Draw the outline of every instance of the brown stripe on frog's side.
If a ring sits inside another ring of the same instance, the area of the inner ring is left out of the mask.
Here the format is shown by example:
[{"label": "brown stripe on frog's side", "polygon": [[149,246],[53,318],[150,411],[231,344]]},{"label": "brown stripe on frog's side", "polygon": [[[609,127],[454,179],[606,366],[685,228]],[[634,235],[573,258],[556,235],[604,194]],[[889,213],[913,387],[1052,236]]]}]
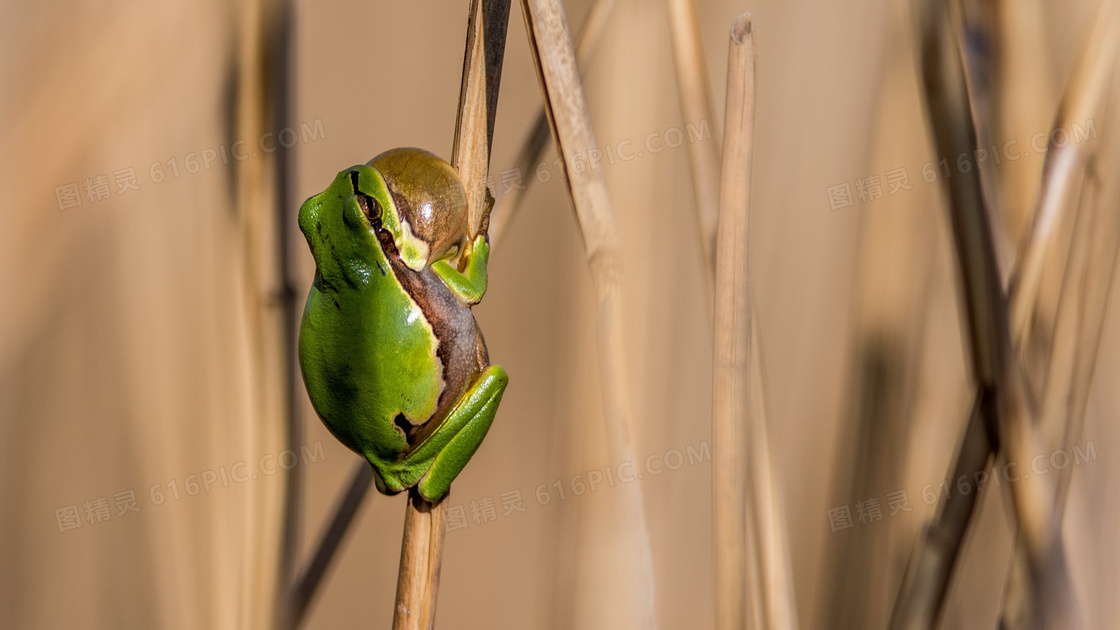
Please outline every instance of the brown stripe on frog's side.
[{"label": "brown stripe on frog's side", "polygon": [[470,308],[457,299],[436,274],[427,267],[419,272],[412,270],[401,261],[391,234],[385,228],[377,228],[376,233],[392,269],[399,282],[421,310],[437,339],[436,354],[442,365],[444,385],[433,417],[422,425],[412,425],[398,415],[397,423],[404,432],[410,448],[414,447],[435,430],[451,408],[472,385],[489,364],[485,345]]}]

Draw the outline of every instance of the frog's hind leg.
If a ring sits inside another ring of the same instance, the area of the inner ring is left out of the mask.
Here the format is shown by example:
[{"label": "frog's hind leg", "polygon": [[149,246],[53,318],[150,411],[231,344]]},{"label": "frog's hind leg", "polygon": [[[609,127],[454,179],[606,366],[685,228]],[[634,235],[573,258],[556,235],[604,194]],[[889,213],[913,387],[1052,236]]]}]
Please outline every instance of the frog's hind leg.
[{"label": "frog's hind leg", "polygon": [[436,450],[432,465],[418,485],[421,496],[430,501],[437,501],[447,493],[451,484],[479,447],[492,423],[508,381],[507,373],[500,366],[489,366],[446,418],[442,426],[418,447],[417,452]]}]

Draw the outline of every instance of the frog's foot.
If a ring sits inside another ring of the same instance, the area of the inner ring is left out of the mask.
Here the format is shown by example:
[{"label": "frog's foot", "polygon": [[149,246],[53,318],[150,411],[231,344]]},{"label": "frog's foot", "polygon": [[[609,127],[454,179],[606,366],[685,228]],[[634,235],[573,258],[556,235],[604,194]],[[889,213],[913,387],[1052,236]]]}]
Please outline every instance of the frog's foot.
[{"label": "frog's foot", "polygon": [[464,395],[439,428],[428,437],[411,455],[421,461],[431,459],[431,466],[420,480],[418,486],[419,494],[428,501],[436,502],[448,492],[450,485],[479,447],[492,423],[508,381],[507,373],[500,366],[490,366]]},{"label": "frog's foot", "polygon": [[487,264],[489,253],[489,244],[485,235],[481,234],[471,241],[463,255],[464,261],[464,270],[460,272],[446,260],[437,260],[431,264],[431,268],[450,290],[466,303],[472,305],[480,302],[487,289]]}]

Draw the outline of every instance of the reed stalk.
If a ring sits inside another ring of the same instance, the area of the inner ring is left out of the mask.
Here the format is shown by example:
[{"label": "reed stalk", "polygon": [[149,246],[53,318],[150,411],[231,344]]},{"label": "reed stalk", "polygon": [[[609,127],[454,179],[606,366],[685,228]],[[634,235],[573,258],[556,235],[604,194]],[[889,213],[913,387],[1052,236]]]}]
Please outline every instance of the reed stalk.
[{"label": "reed stalk", "polygon": [[[495,205],[491,220],[489,233],[492,251],[505,232],[506,228],[517,214],[528,188],[535,179],[534,171],[551,140],[548,117],[543,105],[538,111],[533,124],[523,139],[514,161],[504,172],[512,170],[520,175],[523,187],[511,187],[509,192],[502,195]],[[599,45],[611,14],[616,4],[616,0],[596,0],[584,21],[575,41],[576,60],[581,73],[585,71]]]},{"label": "reed stalk", "polygon": [[[669,0],[670,25],[677,84],[682,114],[686,122],[712,121],[712,106],[706,65],[695,0]],[[714,291],[716,256],[716,228],[719,209],[720,187],[720,146],[714,141],[689,143],[689,154],[705,288],[709,303],[709,315],[714,301]]]},{"label": "reed stalk", "polygon": [[445,532],[445,498],[435,503],[427,502],[413,488],[409,491],[403,537],[392,630],[429,630],[434,627],[435,611]]},{"label": "reed stalk", "polygon": [[[632,410],[628,390],[627,366],[622,345],[624,333],[621,306],[624,273],[617,229],[605,181],[601,169],[570,169],[575,155],[584,155],[597,146],[564,12],[558,0],[521,0],[527,33],[554,138],[565,169],[565,175],[582,235],[597,300],[597,325],[598,357],[608,448],[613,461],[634,461]],[[631,617],[636,628],[657,628],[652,554],[641,487],[638,481],[622,486],[623,513],[631,547],[630,579],[638,594],[638,608]]]},{"label": "reed stalk", "polygon": [[[1097,148],[1091,145],[1070,150],[1055,145],[1052,140],[1044,166],[1042,182],[1030,230],[1026,233],[1010,284],[1007,326],[1009,351],[999,350],[1012,373],[1002,389],[1018,398],[1001,400],[983,381],[953,466],[953,479],[983,470],[991,454],[1000,449],[1000,431],[1010,438],[1009,453],[1014,462],[1048,445],[1057,446],[1045,402],[1039,422],[1033,420],[1029,389],[1016,360],[1036,304],[1045,253],[1052,249],[1058,220],[1069,213],[1068,192],[1074,189]],[[1030,546],[1019,548],[1009,587],[1004,621],[1015,626],[1050,621],[1076,626],[1076,614],[1068,584],[1060,536],[1060,514],[1068,475],[1061,475],[1056,485],[1021,484],[1014,498],[1020,525],[1020,542]],[[974,494],[949,502],[942,497],[936,517],[920,537],[907,569],[891,621],[891,628],[932,628],[939,618],[949,580],[976,502]],[[1113,64],[1117,40],[1106,7],[1080,58],[1059,108],[1055,127],[1072,125],[1097,111]],[[940,73],[934,55],[947,55],[944,43],[937,43],[935,31],[948,32],[949,15],[927,14],[924,54],[927,88],[931,94],[931,115],[935,106],[933,96],[953,82],[951,64],[942,59]],[[975,260],[968,264],[959,246],[969,235],[957,233],[963,222],[954,210],[954,229],[966,283],[984,273]],[[1090,311],[1091,322],[1081,332],[1091,338],[1100,338],[1094,317],[1103,317],[1103,297],[1108,288],[1098,284],[1092,298],[1100,307]],[[1060,436],[1070,439],[1085,410],[1071,405],[1062,416],[1066,430]],[[1095,349],[1084,356],[1077,380],[1079,393],[1086,396]],[[963,191],[959,177],[954,203],[973,197],[972,206],[984,208],[978,189]],[[944,111],[940,126],[936,113],[932,116],[940,150],[953,146],[944,140],[948,134]],[[1069,338],[1061,343],[1054,338],[1055,353],[1066,347],[1087,348]],[[1115,243],[1096,256],[1115,257]],[[1062,297],[1061,304],[1078,303],[1086,297]],[[1049,379],[1065,369],[1052,361]],[[1076,265],[1076,238],[1069,259]],[[942,86],[930,86],[939,72]],[[1069,401],[1068,394],[1053,396]],[[997,424],[1002,413],[1006,423]],[[967,117],[956,124],[967,124]]]},{"label": "reed stalk", "polygon": [[[468,204],[468,218],[472,234],[487,228],[489,208],[486,184],[511,0],[471,0],[470,7],[460,96],[451,164],[457,171],[466,193]],[[444,512],[445,497],[434,504],[425,500],[412,488],[407,504],[393,625],[394,630],[423,630],[433,628],[445,529]]]},{"label": "reed stalk", "polygon": [[[707,150],[699,149],[690,154],[705,270],[714,299],[713,462],[713,552],[716,580],[716,628],[758,627],[780,629],[797,628],[784,513],[770,449],[763,362],[758,325],[750,293],[749,238],[750,193],[755,103],[755,49],[751,17],[745,13],[732,24],[729,42],[724,147],[718,188],[716,221],[711,221],[704,205],[711,203],[713,174]],[[706,99],[684,93],[707,89],[706,82],[683,78],[703,72],[703,54],[695,34],[695,9],[688,0],[673,4],[678,79],[685,116],[705,118]],[[709,260],[707,248],[713,248],[714,260]]]},{"label": "reed stalk", "polygon": [[748,627],[748,602],[763,603],[762,584],[749,578],[748,556],[758,561],[755,520],[750,518],[749,429],[751,338],[751,308],[749,300],[748,232],[749,224],[750,173],[753,144],[754,90],[754,49],[750,16],[742,15],[732,28],[729,49],[724,147],[721,175],[715,269],[713,416],[713,552],[716,586],[716,629],[729,629]]}]

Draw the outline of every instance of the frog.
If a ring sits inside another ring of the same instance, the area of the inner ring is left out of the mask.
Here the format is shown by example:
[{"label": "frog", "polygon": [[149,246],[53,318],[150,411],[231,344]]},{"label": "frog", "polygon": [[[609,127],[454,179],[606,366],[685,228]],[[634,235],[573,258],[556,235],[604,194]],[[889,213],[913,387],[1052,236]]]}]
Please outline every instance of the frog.
[{"label": "frog", "polygon": [[487,210],[475,234],[471,234],[464,188],[452,166],[434,154],[414,147],[386,151],[366,163],[341,170],[326,190],[307,199],[299,208],[298,223],[317,266],[299,326],[298,359],[307,394],[317,415],[336,438],[371,464],[377,489],[387,496],[410,490],[433,503],[442,499],[488,433],[509,380],[505,369],[490,364],[486,343],[470,308],[483,298],[488,284],[487,264],[490,250],[487,226],[493,199],[487,194]]}]

